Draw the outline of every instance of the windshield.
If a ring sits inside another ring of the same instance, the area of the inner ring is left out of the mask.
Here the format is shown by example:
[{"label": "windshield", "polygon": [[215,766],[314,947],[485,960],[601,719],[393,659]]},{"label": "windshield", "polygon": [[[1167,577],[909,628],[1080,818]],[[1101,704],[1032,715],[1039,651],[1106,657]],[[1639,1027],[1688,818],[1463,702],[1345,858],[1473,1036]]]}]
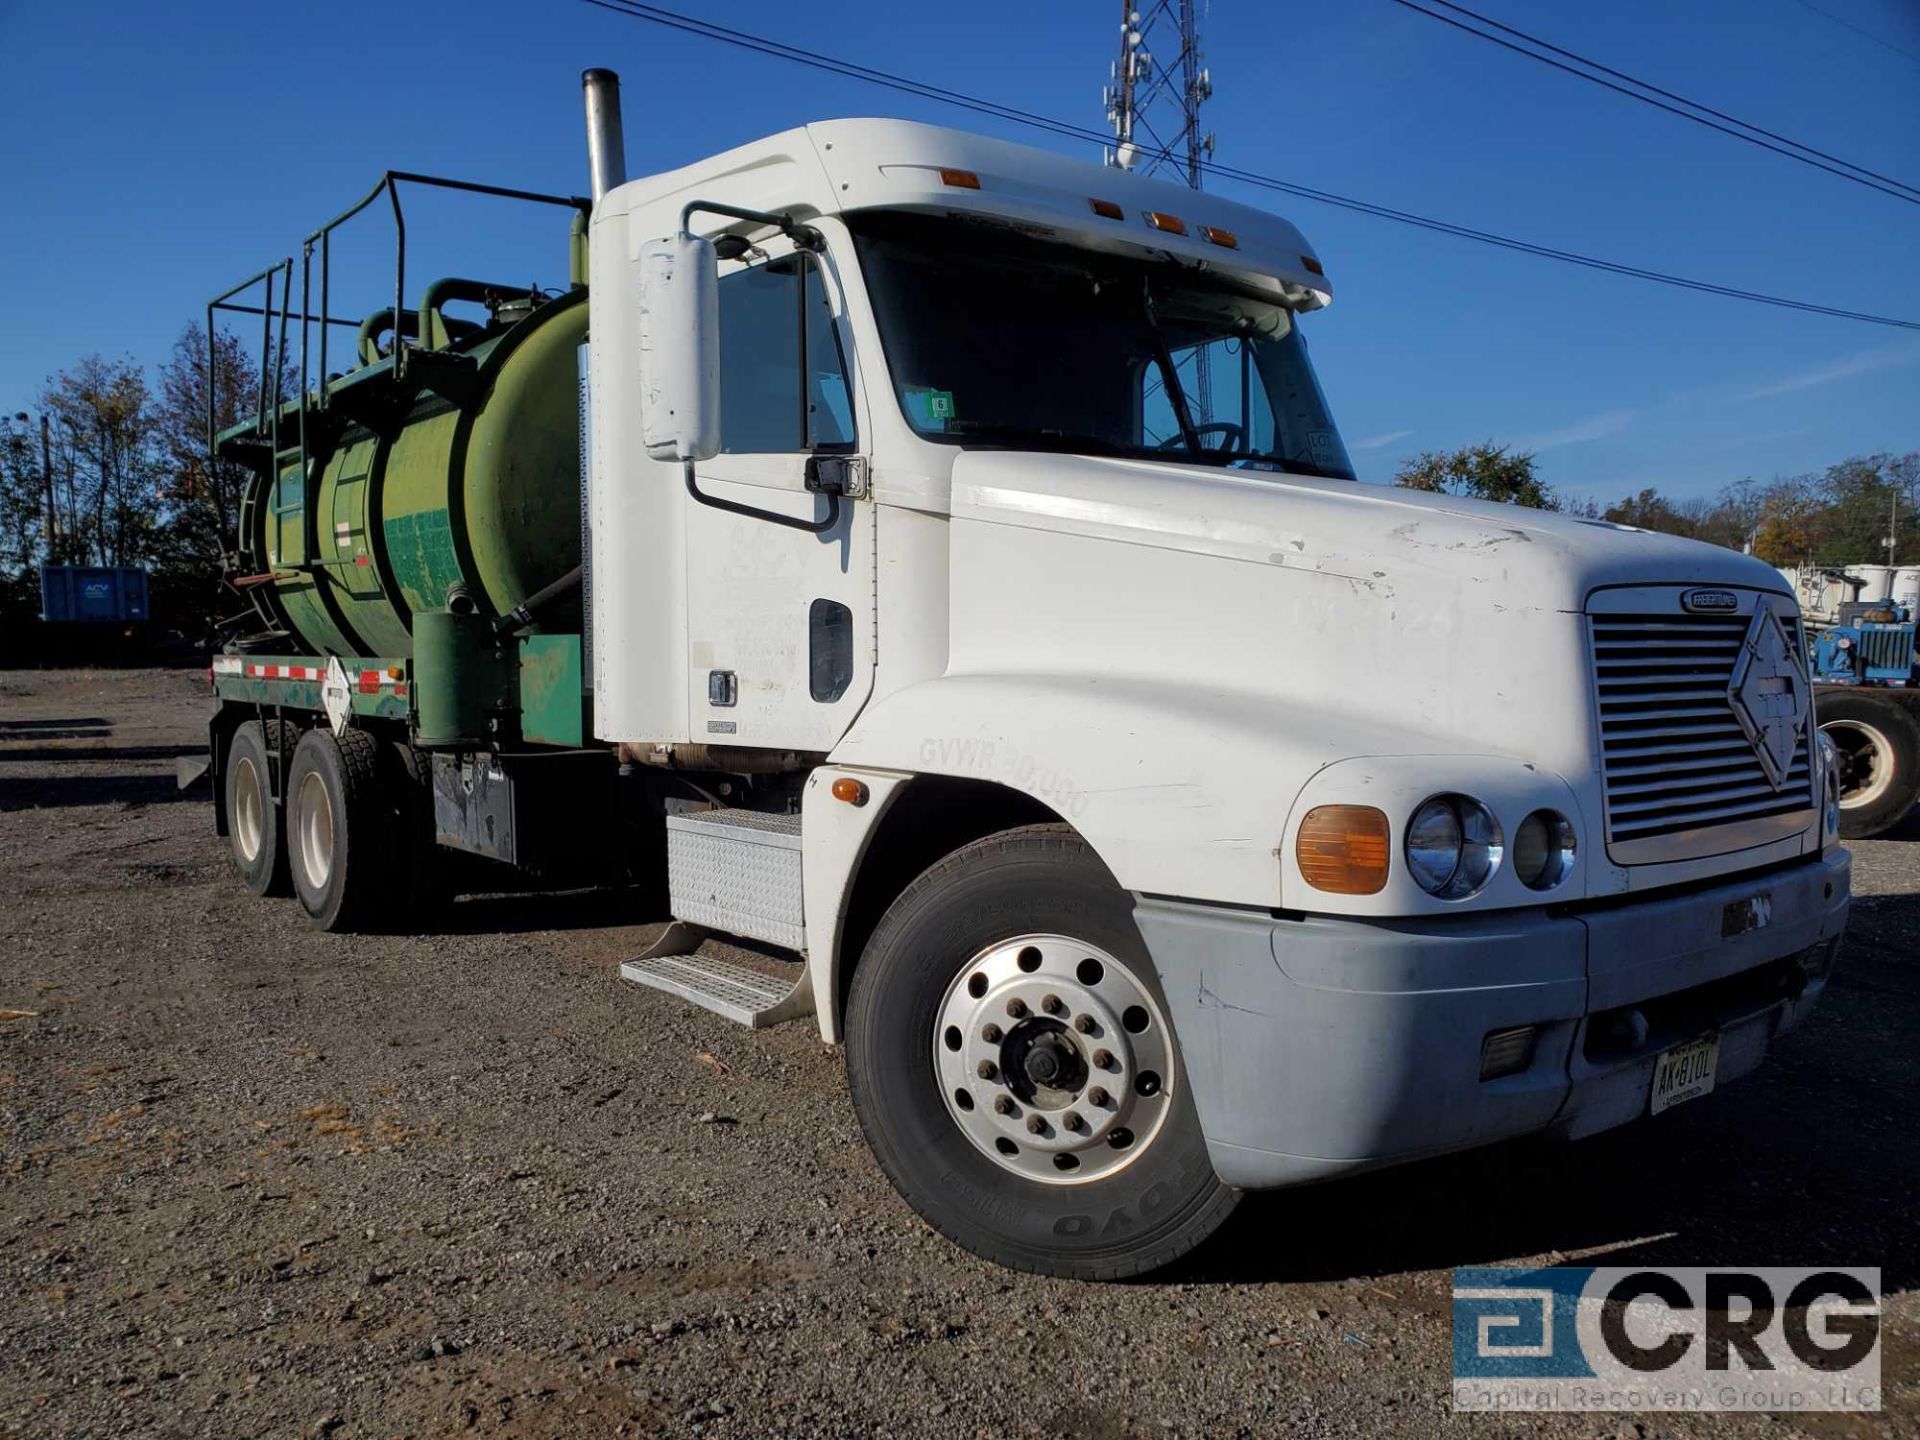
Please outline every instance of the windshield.
[{"label": "windshield", "polygon": [[1234,289],[1218,276],[1174,261],[1144,261],[1081,250],[947,217],[876,213],[850,218],[900,405],[917,434],[958,446],[1036,449],[1163,459],[1352,479],[1353,469],[1312,369],[1293,315],[1281,304]]}]

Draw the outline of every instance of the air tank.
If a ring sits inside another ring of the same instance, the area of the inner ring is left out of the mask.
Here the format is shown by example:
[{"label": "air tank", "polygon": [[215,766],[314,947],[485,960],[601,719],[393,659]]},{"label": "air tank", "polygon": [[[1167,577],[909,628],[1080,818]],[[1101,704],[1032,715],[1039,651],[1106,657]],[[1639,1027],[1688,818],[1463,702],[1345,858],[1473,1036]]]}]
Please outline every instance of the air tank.
[{"label": "air tank", "polygon": [[[459,279],[430,285],[418,313],[404,312],[398,336],[389,311],[374,315],[360,328],[360,366],[329,384],[323,404],[308,405],[303,469],[297,402],[281,414],[277,457],[254,436],[241,436],[225,453],[250,459],[255,472],[243,498],[233,578],[251,597],[267,629],[262,647],[361,657],[404,658],[414,655],[413,617],[433,611],[502,616],[581,564],[579,358],[589,318],[584,285],[555,296]],[[485,303],[489,317],[478,325],[441,314],[454,299]],[[547,628],[578,629],[578,601],[545,613]]]}]

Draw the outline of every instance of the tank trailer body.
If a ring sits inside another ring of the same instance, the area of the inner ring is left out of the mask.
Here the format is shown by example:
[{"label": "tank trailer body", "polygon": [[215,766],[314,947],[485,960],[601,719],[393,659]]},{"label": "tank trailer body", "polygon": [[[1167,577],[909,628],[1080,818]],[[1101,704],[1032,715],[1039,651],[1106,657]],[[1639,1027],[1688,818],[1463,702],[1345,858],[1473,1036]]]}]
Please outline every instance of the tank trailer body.
[{"label": "tank trailer body", "polygon": [[[1293,225],[1222,198],[956,131],[881,119],[814,123],[666,174],[625,180],[613,77],[587,74],[593,197],[574,206],[574,285],[559,294],[447,281],[361,326],[359,365],[222,432],[215,448],[256,468],[234,575],[258,616],[213,662],[216,810],[245,880],[336,928],[408,924],[453,848],[568,881],[629,878],[664,889],[674,924],[625,974],[756,1026],[807,1015],[846,1052],[852,1101],[882,1168],[930,1224],[1002,1264],[1091,1278],[1138,1273],[1180,1255],[1219,1225],[1242,1190],[1312,1181],[1536,1131],[1576,1137],[1690,1100],[1747,1071],[1819,999],[1838,950],[1850,897],[1833,750],[1819,735],[1797,604],[1777,571],[1727,550],[1604,523],[1357,483],[1301,336],[1332,295],[1322,262]],[[706,935],[741,936],[795,957],[789,970],[712,958]],[[327,332],[286,269],[266,323]]]}]

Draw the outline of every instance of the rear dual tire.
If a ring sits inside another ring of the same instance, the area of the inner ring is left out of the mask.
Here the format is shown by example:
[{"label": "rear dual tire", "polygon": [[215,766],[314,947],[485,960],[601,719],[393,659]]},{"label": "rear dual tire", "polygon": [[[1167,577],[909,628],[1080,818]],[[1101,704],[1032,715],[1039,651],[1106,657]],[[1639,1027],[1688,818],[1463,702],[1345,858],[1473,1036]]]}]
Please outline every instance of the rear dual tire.
[{"label": "rear dual tire", "polygon": [[302,735],[289,768],[286,795],[287,862],[294,890],[315,927],[328,931],[371,930],[392,919],[386,905],[394,893],[406,817],[396,799],[406,792],[399,786],[381,784],[381,744],[367,732],[349,729],[337,736],[319,727]]},{"label": "rear dual tire", "polygon": [[286,857],[281,805],[276,804],[273,777],[283,768],[281,749],[282,723],[249,721],[236,728],[228,745],[225,770],[224,804],[230,851],[235,867],[248,890],[259,896],[283,896],[293,893]]}]

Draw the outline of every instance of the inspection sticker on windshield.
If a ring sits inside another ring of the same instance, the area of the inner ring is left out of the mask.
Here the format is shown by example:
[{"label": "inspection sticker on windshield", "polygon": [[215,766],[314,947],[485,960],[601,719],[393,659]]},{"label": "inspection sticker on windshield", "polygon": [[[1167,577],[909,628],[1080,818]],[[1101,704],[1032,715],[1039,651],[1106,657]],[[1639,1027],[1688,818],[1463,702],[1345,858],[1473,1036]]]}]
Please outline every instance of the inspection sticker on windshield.
[{"label": "inspection sticker on windshield", "polygon": [[1712,1034],[1673,1048],[1660,1055],[1655,1066],[1650,1099],[1650,1114],[1658,1114],[1674,1105],[1706,1095],[1713,1089],[1719,1046],[1719,1034]]},{"label": "inspection sticker on windshield", "polygon": [[927,394],[927,405],[930,418],[943,421],[955,418],[954,398],[952,392],[941,390],[929,390]]}]

